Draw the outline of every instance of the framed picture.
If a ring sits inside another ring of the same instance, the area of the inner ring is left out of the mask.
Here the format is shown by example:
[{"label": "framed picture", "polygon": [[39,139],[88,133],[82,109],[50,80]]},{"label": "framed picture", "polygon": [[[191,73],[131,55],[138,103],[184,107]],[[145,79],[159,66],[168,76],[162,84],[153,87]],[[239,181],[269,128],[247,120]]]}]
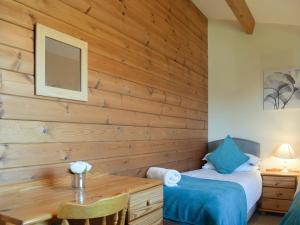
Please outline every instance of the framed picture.
[{"label": "framed picture", "polygon": [[300,68],[292,68],[285,70],[280,70],[265,72],[264,75],[264,86],[263,84],[264,92],[264,110],[282,110],[290,108],[300,108]]},{"label": "framed picture", "polygon": [[36,24],[35,61],[35,67],[36,77],[35,81],[36,85],[36,94],[38,95],[83,101],[88,101],[88,85],[87,52],[88,46],[86,42],[40,24]]}]

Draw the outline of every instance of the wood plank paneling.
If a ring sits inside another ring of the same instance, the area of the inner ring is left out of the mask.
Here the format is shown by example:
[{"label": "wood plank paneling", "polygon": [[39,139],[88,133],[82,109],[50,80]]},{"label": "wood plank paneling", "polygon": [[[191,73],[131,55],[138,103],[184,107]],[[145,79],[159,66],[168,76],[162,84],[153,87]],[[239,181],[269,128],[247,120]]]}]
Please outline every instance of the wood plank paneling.
[{"label": "wood plank paneling", "polygon": [[[80,103],[99,107],[85,107],[78,104],[80,102],[71,101],[64,101],[58,100],[59,102],[35,100],[33,99],[12,97],[4,95],[0,96],[0,102],[4,102],[0,106],[2,118],[25,119],[37,120],[85,122],[91,123],[92,121],[104,124],[137,125],[141,125],[159,127],[171,127],[182,128],[203,129],[207,118],[207,113],[172,105],[149,101],[138,98],[102,91],[94,90],[90,90],[90,98],[88,102],[81,102]],[[0,84],[0,93],[7,94],[14,94],[34,98],[40,98],[50,100],[52,99],[34,95],[33,77],[2,70],[0,74],[1,79]],[[92,113],[100,112],[92,116],[85,116]],[[37,111],[36,108],[42,108],[42,111]],[[23,107],[24,102],[27,102],[26,107]],[[54,110],[55,107],[58,111]]]},{"label": "wood plank paneling", "polygon": [[1,57],[0,63],[0,67],[4,69],[11,70],[19,72],[27,73],[28,74],[33,74],[34,68],[33,64],[34,60],[33,58],[33,54],[25,51],[10,47],[2,45],[0,45],[0,59]]},{"label": "wood plank paneling", "polygon": [[[76,29],[72,26],[53,19],[49,16],[40,13],[30,8],[25,8],[20,4],[12,2],[8,0],[3,0],[2,5],[0,8],[0,16],[5,20],[13,20],[13,22],[33,30],[35,22],[38,22],[75,36],[88,42],[90,50],[96,53],[100,53],[99,57],[105,61],[110,60],[108,63],[110,65],[111,63],[116,64],[122,67],[123,64],[130,65],[127,69],[125,66],[126,71],[133,71],[136,76],[142,77],[149,74],[145,71],[136,70],[136,67],[141,68],[146,68],[147,71],[158,63],[162,66],[162,61],[166,71],[170,73],[173,68],[177,68],[173,62],[164,56],[154,54],[151,48],[146,49],[143,47],[136,49],[132,49],[132,46],[126,45],[116,45],[116,43],[109,42],[104,37],[94,36]],[[163,85],[165,80],[163,79],[154,85],[160,85],[160,88],[166,88],[168,90],[176,93],[176,88],[174,89],[171,84],[169,85]],[[177,78],[182,76],[186,73],[188,73],[188,80],[192,79],[189,70],[183,67],[185,69],[177,71]],[[147,85],[149,81],[149,79],[145,82],[146,77],[140,81],[137,77],[133,78],[137,81]],[[16,14],[12,19],[11,14],[6,13],[11,10],[13,9]],[[193,98],[197,90],[189,91],[190,92],[189,96]],[[101,69],[106,69],[112,74],[109,68],[116,69],[109,67],[105,64],[107,66]],[[122,74],[114,72],[113,75],[118,76],[122,76]],[[199,86],[204,82],[198,81]],[[146,51],[146,53],[141,56],[139,55]],[[97,55],[92,60],[97,60]],[[160,73],[156,73],[156,76],[160,76]],[[55,3],[55,0],[48,3]],[[205,73],[207,77],[207,70]],[[174,78],[173,82],[177,80]]]},{"label": "wood plank paneling", "polygon": [[27,29],[20,27],[5,21],[0,20],[0,31],[1,29],[0,36],[0,43],[6,45],[18,48],[32,52],[33,50],[33,32]]},{"label": "wood plank paneling", "polygon": [[100,124],[108,124],[123,125],[138,126],[161,127],[179,128],[202,129],[204,128],[204,120],[200,121],[183,118],[179,118],[148,114],[150,113],[142,113],[125,110],[119,110],[107,108],[70,103],[49,101],[47,100],[42,100],[4,95],[0,95],[0,102],[3,102],[0,106],[0,118],[5,119],[32,120],[44,121],[63,122],[85,123]]},{"label": "wood plank paneling", "polygon": [[0,156],[1,154],[0,168],[12,168],[22,166],[33,166],[49,164],[70,162],[78,160],[104,159],[106,158],[131,156],[155,153],[168,152],[186,152],[186,148],[190,151],[196,151],[200,149],[205,149],[205,139],[189,139],[185,140],[170,140],[148,141],[131,141],[109,142],[92,142],[70,143],[47,143],[25,144],[0,144]]},{"label": "wood plank paneling", "polygon": [[[89,85],[90,89],[97,89],[114,93],[118,93],[122,95],[126,95],[137,98],[144,99],[169,105],[179,106],[183,108],[198,110],[200,110],[203,112],[207,112],[207,101],[197,101],[187,98],[169,93],[149,86],[145,86],[137,84],[133,82],[124,80],[101,73],[93,71],[89,71]],[[26,74],[16,73],[12,71],[2,70],[0,69],[1,82],[0,91],[1,93],[10,94],[17,94],[15,95],[34,97],[43,98],[40,96],[34,96],[34,86],[33,77]],[[93,104],[91,100],[88,104]],[[90,96],[92,93],[90,90]],[[17,86],[20,88],[15,88]]]},{"label": "wood plank paneling", "polygon": [[[96,160],[88,160],[93,166],[93,173],[113,173],[117,174],[123,172],[153,165],[162,165],[169,162],[173,162],[183,160],[187,160],[191,162],[195,156],[195,152],[194,151],[190,152],[185,152],[183,159],[178,159],[183,155],[177,156],[177,152],[172,152],[152,154],[137,156],[121,157]],[[52,164],[44,166],[37,166],[25,167],[21,170],[17,168],[9,169],[1,169],[0,174],[1,180],[1,184],[6,184],[14,182],[31,180],[32,179],[51,178],[59,176],[62,174],[66,175],[70,163],[62,163],[60,164]],[[199,156],[201,154],[197,151]]]},{"label": "wood plank paneling", "polygon": [[[138,1],[106,1],[100,4],[97,0],[79,0],[75,1],[65,0],[42,1],[36,0],[2,0],[0,6],[0,183],[5,184],[66,175],[69,162],[77,160],[87,160],[93,164],[93,173],[111,173],[136,176],[144,176],[148,167],[154,165],[183,170],[197,169],[201,164],[201,159],[206,152],[207,132],[207,20],[190,1],[180,0],[174,2],[170,0]],[[36,22],[40,23],[88,42],[89,48],[89,101],[81,102],[34,95],[34,27]]]},{"label": "wood plank paneling", "polygon": [[[157,102],[153,102],[148,100],[112,92],[109,92],[90,88],[89,95],[89,101],[81,104],[85,104],[109,108],[127,110],[133,111],[160,115],[172,117],[188,118],[194,120],[207,121],[207,112],[204,112],[193,109],[188,109],[181,106],[177,106],[169,104]],[[26,75],[22,75],[2,70],[0,73],[1,80],[0,93],[7,94],[15,94],[23,96],[31,97],[35,97],[42,98],[41,96],[34,96],[34,90],[33,77]],[[15,88],[16,86],[20,86],[19,87],[16,92]],[[174,121],[177,118],[169,118]],[[194,121],[197,125],[198,121]],[[48,97],[43,99],[49,99]],[[67,106],[69,104],[64,104]]]},{"label": "wood plank paneling", "polygon": [[104,73],[100,73],[95,71],[90,70],[89,87],[101,90],[109,91],[149,100],[154,101],[160,102],[192,109],[200,110],[207,113],[207,101],[205,100],[202,101],[199,99],[196,101],[192,99],[177,95],[148,86],[140,85],[136,83],[129,81],[110,76]]},{"label": "wood plank paneling", "polygon": [[[114,1],[108,1],[100,4],[96,1],[91,1],[90,7],[87,13],[98,20],[102,21],[134,39],[142,43],[147,43],[148,46],[157,50],[161,50],[162,45],[170,51],[174,51],[179,55],[184,56],[196,54],[201,57],[204,52],[200,51],[201,45],[197,44],[203,40],[197,38],[191,42],[185,37],[188,35],[193,35],[175,19],[171,19],[168,14],[168,11],[158,10],[163,8],[153,5],[156,1],[128,1],[124,2]],[[97,13],[100,8],[105,8],[104,12],[106,15],[100,15]],[[122,13],[117,13],[115,8],[120,8]],[[181,27],[175,31],[174,27]],[[190,60],[195,61],[195,58],[191,57]],[[182,46],[181,52],[177,49]],[[124,16],[126,16],[126,24],[124,21]]]},{"label": "wood plank paneling", "polygon": [[199,138],[207,138],[207,132],[204,130],[180,129],[172,128],[157,128],[147,127],[125,126],[108,125],[86,124],[68,123],[46,122],[31,121],[9,120],[0,120],[0,143],[30,143],[53,142],[73,142],[96,141],[109,141],[140,140],[155,140],[176,139]]}]

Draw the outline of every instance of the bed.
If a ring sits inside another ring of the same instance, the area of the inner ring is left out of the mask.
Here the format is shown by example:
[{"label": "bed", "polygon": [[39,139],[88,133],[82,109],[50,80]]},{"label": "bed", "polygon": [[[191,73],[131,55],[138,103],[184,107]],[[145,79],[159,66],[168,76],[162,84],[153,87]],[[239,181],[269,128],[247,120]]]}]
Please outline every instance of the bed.
[{"label": "bed", "polygon": [[[172,188],[164,187],[164,218],[167,224],[183,224],[181,225],[192,224],[219,225],[239,225],[246,224],[247,220],[252,216],[256,208],[256,204],[261,195],[262,189],[262,182],[261,177],[258,171],[240,172],[236,172],[229,174],[220,174],[213,170],[202,169],[182,173],[183,182],[188,185],[176,188]],[[233,139],[243,152],[255,155],[260,157],[260,147],[259,143],[243,139],[233,138]],[[211,152],[219,146],[223,141],[223,139],[208,143],[208,152]]]},{"label": "bed", "polygon": [[298,185],[293,202],[288,211],[283,218],[280,223],[280,225],[300,225],[300,214],[299,216],[300,208],[300,185],[298,182]]}]

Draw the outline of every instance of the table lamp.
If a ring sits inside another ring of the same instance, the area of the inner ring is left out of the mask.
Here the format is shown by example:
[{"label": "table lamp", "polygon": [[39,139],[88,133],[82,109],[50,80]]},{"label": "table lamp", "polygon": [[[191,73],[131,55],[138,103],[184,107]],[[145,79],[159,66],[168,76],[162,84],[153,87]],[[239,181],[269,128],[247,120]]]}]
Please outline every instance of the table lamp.
[{"label": "table lamp", "polygon": [[284,160],[284,168],[280,171],[284,173],[290,172],[289,171],[287,167],[287,160],[294,159],[296,158],[294,151],[290,144],[282,144],[276,149],[273,155],[278,158],[280,158]]}]

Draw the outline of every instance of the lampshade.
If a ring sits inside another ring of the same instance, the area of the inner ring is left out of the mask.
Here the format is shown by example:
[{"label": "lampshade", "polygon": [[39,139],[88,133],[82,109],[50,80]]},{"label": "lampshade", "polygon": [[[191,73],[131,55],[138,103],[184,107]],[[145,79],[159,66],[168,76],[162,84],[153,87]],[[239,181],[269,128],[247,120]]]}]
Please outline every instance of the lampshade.
[{"label": "lampshade", "polygon": [[280,148],[277,148],[273,155],[276,157],[284,159],[292,159],[296,158],[294,151],[290,144],[283,144],[278,147]]}]

